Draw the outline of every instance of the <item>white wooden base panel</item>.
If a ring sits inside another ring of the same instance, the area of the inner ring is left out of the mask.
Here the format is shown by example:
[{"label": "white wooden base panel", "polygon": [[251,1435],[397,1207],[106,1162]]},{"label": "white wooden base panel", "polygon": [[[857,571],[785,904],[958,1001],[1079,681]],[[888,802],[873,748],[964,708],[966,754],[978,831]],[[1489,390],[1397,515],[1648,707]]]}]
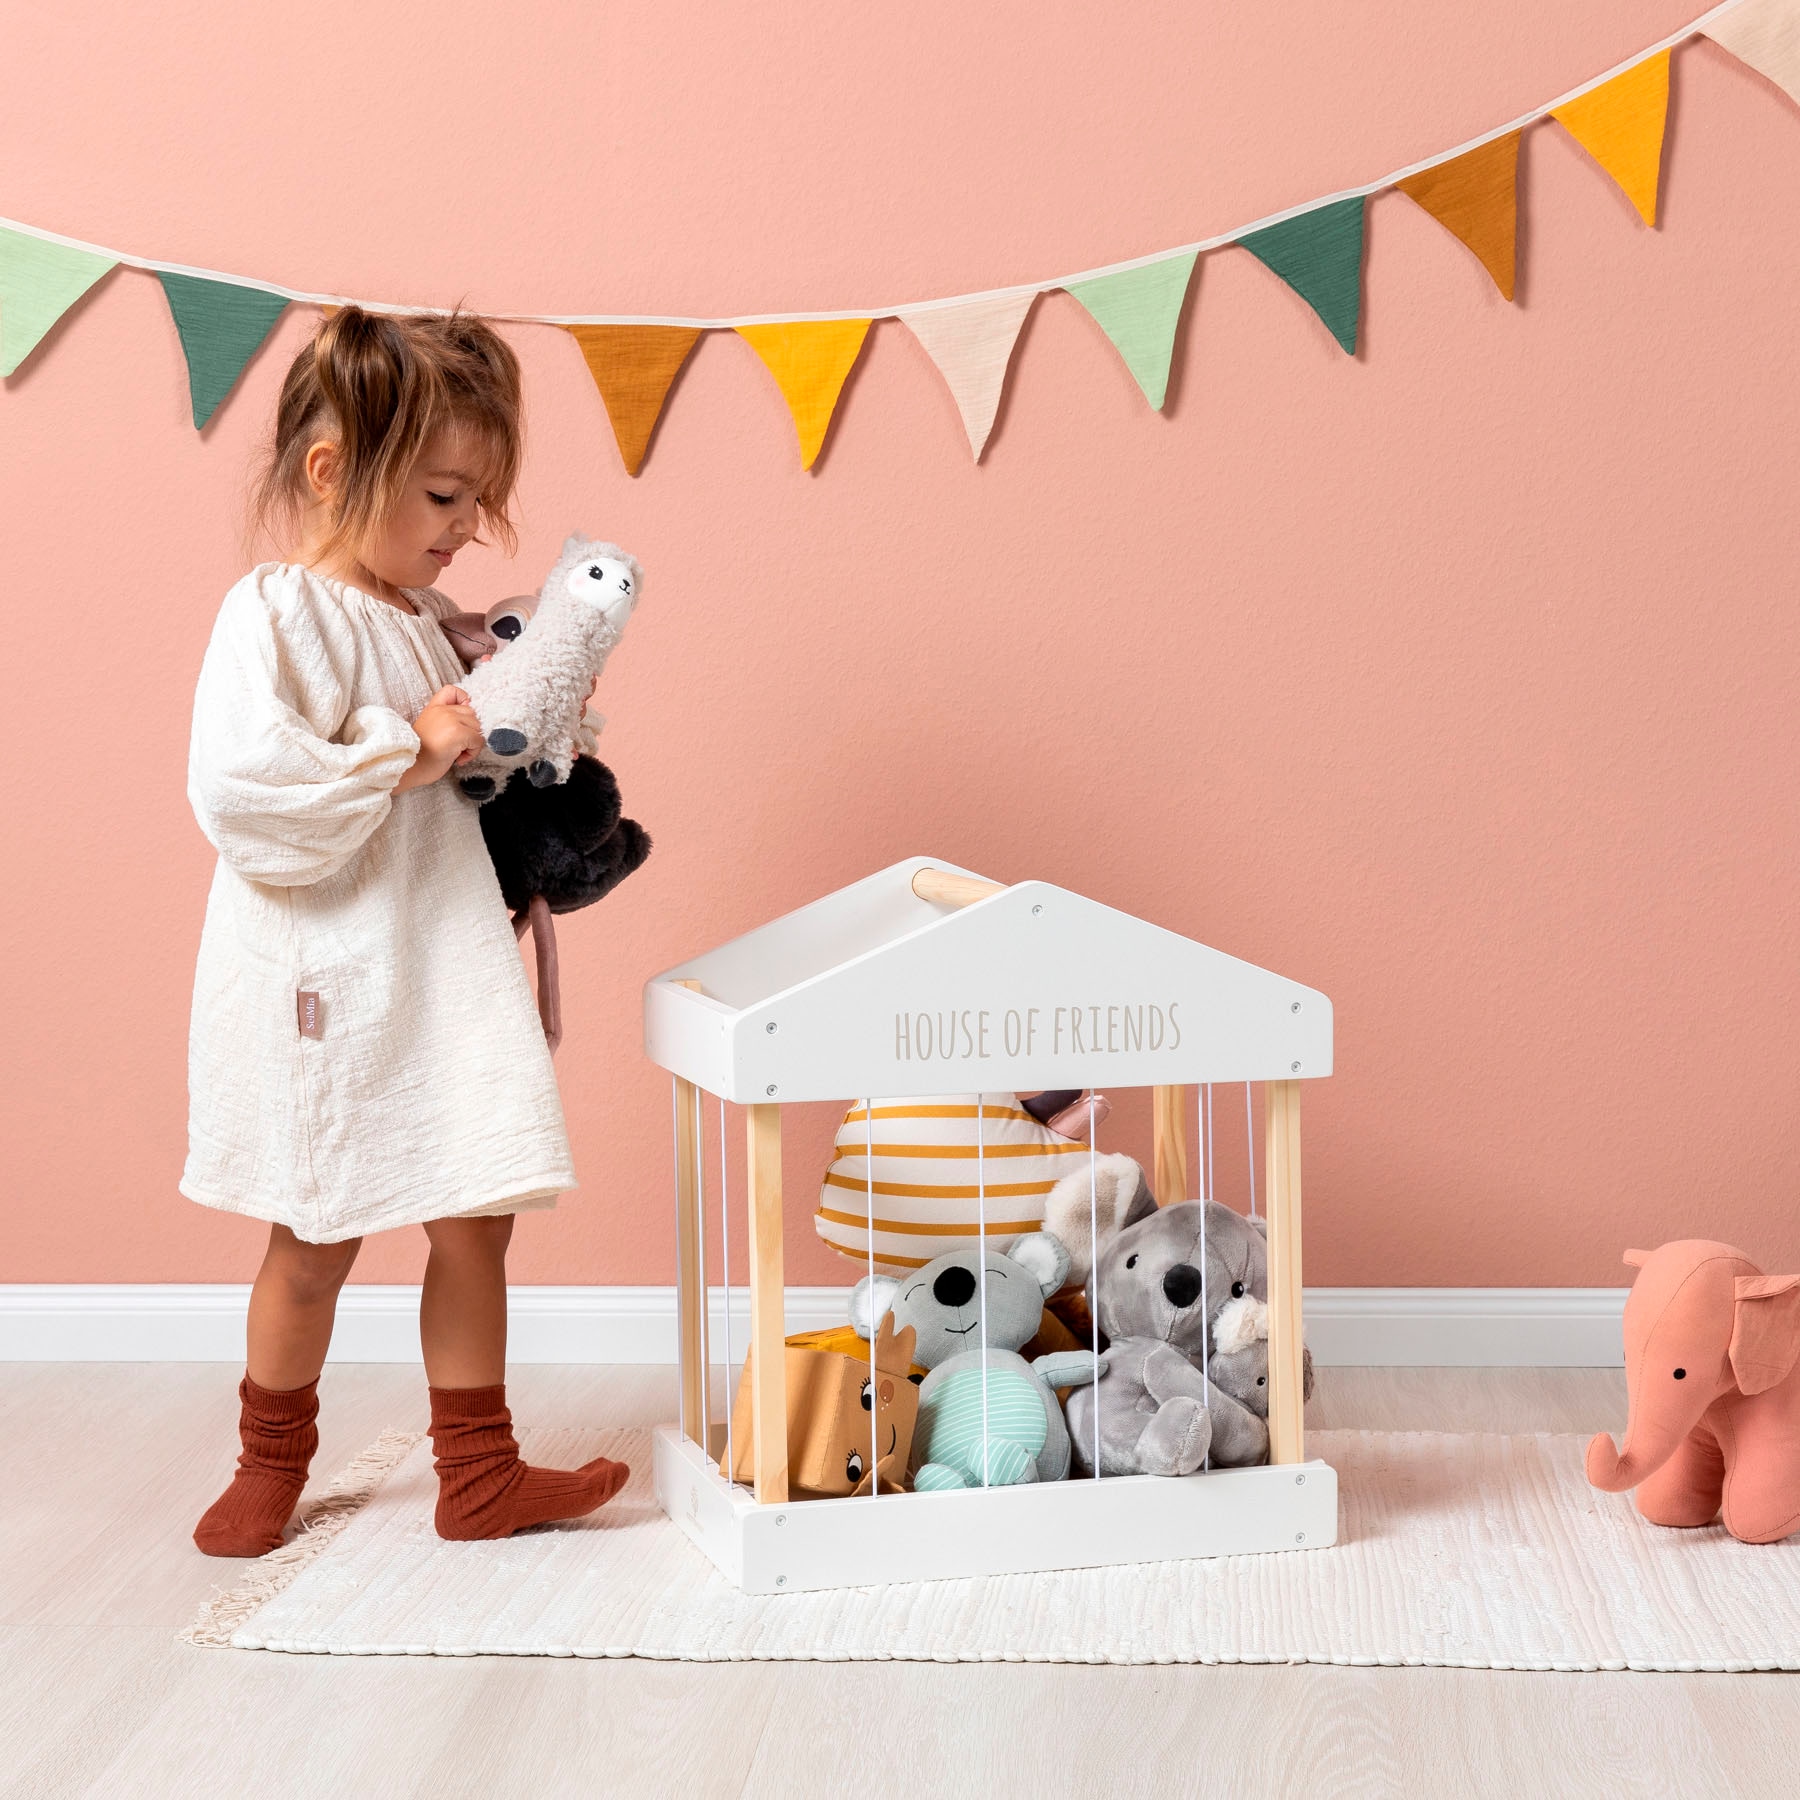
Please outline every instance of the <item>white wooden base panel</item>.
[{"label": "white wooden base panel", "polygon": [[1337,1473],[1324,1462],[1217,1471],[1184,1478],[1124,1477],[997,1488],[758,1505],[747,1488],[726,1483],[698,1445],[668,1427],[654,1436],[654,1478],[658,1501],[672,1521],[743,1593],[782,1594],[878,1584],[1095,1567],[1330,1546],[1337,1538]]},{"label": "white wooden base panel", "polygon": [[[1626,1288],[1314,1288],[1304,1294],[1304,1332],[1319,1366],[1618,1366],[1622,1363],[1621,1317]],[[242,1361],[247,1284],[0,1284],[0,1361]],[[516,1286],[510,1290],[509,1361],[519,1364],[673,1363],[676,1359],[675,1300],[672,1286]],[[343,1290],[330,1355],[336,1362],[415,1362],[419,1359],[417,1286],[354,1284]],[[790,1333],[841,1324],[846,1316],[847,1288],[789,1287],[784,1320]],[[738,1288],[731,1309],[732,1360],[740,1362],[748,1339],[748,1297]],[[710,1308],[714,1359],[724,1362],[724,1296],[715,1289]]]}]

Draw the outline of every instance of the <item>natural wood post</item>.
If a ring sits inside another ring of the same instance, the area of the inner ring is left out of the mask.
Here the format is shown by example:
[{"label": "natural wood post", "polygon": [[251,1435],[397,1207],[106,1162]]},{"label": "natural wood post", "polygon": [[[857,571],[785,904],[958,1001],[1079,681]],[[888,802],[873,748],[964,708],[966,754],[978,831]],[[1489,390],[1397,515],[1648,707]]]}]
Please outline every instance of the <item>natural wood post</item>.
[{"label": "natural wood post", "polygon": [[699,1091],[694,1084],[677,1076],[675,1083],[675,1181],[677,1201],[677,1271],[678,1349],[682,1418],[687,1435],[708,1453],[709,1374],[706,1337],[707,1292],[702,1257],[700,1172]]},{"label": "natural wood post", "polygon": [[748,1188],[753,1477],[755,1499],[760,1503],[785,1503],[788,1498],[788,1448],[785,1382],[783,1231],[780,1106],[754,1103],[747,1110],[747,1168]]},{"label": "natural wood post", "polygon": [[1304,1461],[1302,1321],[1300,1084],[1294,1080],[1266,1083],[1266,1207],[1268,1227],[1269,1379],[1270,1462],[1280,1464]]},{"label": "natural wood post", "polygon": [[1187,1101],[1190,1089],[1182,1085],[1158,1085],[1153,1088],[1153,1154],[1152,1189],[1160,1206],[1172,1205],[1187,1200],[1187,1136],[1185,1126]]}]

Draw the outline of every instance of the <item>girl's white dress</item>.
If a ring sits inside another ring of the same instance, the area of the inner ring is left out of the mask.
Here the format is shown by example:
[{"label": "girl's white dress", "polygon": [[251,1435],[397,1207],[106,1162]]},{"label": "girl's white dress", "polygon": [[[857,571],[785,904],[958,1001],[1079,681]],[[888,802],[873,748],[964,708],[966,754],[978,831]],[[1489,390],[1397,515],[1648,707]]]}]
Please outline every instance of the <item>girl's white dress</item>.
[{"label": "girl's white dress", "polygon": [[295,564],[262,564],[226,596],[198,679],[188,789],[201,829],[219,852],[198,958],[190,1042],[190,1142],[180,1191],[202,1204],[285,1224],[305,1241],[329,1242],[436,1218],[547,1207],[575,1181],[553,1066],[474,807],[451,777],[396,795],[392,789],[419,749],[410,719],[463,668],[436,621],[457,608],[435,589],[409,592],[419,617]]}]

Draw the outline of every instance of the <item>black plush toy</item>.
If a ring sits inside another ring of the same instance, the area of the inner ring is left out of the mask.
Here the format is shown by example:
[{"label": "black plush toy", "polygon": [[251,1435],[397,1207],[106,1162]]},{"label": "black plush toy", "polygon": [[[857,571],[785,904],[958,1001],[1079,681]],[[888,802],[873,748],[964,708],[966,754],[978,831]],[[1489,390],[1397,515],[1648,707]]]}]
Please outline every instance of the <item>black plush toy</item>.
[{"label": "black plush toy", "polygon": [[622,817],[618,783],[609,768],[586,754],[577,758],[566,783],[534,787],[521,769],[504,789],[480,808],[480,822],[506,905],[512,910],[516,937],[531,927],[537,955],[539,1010],[552,1052],[561,1038],[560,1000],[553,914],[575,911],[600,899],[643,864],[651,850],[650,836],[637,821]]}]

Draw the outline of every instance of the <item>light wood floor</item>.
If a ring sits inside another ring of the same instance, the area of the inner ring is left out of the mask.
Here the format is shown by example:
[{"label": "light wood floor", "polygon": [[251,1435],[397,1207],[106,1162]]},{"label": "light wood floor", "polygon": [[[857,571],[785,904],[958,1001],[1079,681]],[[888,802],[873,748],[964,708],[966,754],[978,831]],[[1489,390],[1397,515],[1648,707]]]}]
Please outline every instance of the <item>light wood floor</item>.
[{"label": "light wood floor", "polygon": [[[231,1466],[236,1372],[218,1365],[10,1365],[0,1372],[0,1796],[363,1796],[740,1795],[1077,1796],[1222,1794],[1687,1796],[1792,1794],[1800,1755],[1800,1681],[1780,1676],[1559,1675],[1395,1669],[746,1664],[710,1665],[468,1658],[322,1658],[196,1650],[175,1640],[202,1598],[236,1570],[198,1555],[187,1534]],[[1571,1370],[1322,1370],[1308,1421],[1321,1426],[1510,1430],[1615,1428],[1623,1417],[1622,1379],[1612,1372]],[[674,1413],[673,1373],[663,1369],[521,1368],[511,1384],[514,1410],[529,1423],[649,1424]],[[325,1376],[318,1475],[327,1478],[387,1425],[423,1429],[425,1387],[416,1367],[341,1366]]]}]

